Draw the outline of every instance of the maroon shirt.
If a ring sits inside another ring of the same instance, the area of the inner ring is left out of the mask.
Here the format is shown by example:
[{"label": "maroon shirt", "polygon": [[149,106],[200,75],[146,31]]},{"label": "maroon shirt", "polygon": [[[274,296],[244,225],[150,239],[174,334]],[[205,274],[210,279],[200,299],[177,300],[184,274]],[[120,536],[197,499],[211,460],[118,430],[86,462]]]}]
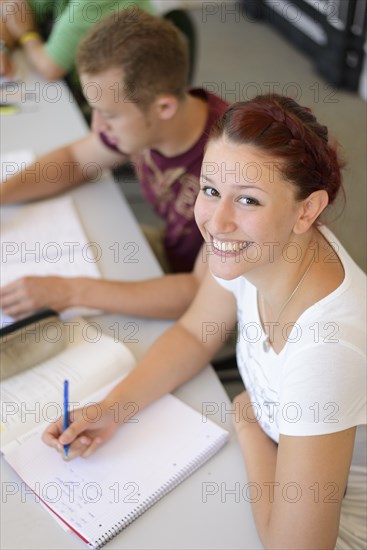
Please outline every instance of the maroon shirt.
[{"label": "maroon shirt", "polygon": [[[173,272],[188,272],[192,270],[196,258],[203,241],[194,219],[194,205],[199,189],[199,178],[205,145],[212,126],[216,120],[225,110],[227,105],[222,99],[202,89],[193,89],[188,92],[194,96],[205,99],[208,103],[208,116],[205,128],[200,138],[189,150],[182,154],[174,157],[166,157],[157,151],[150,149],[132,157],[133,163],[142,188],[142,192],[155,211],[165,222],[164,247]],[[101,133],[101,139],[107,146],[112,147],[105,136]]]}]

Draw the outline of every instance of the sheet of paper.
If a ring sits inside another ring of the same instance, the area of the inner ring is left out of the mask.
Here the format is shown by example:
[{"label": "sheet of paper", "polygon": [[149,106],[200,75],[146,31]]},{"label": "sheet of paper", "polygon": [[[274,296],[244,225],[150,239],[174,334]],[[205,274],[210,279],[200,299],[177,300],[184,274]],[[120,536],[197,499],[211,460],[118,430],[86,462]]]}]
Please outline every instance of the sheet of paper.
[{"label": "sheet of paper", "polygon": [[[70,195],[57,198],[5,209],[2,213],[0,221],[1,241],[1,286],[11,282],[20,277],[30,275],[44,276],[49,275],[56,275],[66,277],[100,277],[97,261],[100,254],[98,243],[92,243],[88,242]],[[98,312],[84,308],[63,313],[63,318],[68,319],[77,315],[90,315]],[[8,322],[8,319],[1,319],[1,326]]]}]

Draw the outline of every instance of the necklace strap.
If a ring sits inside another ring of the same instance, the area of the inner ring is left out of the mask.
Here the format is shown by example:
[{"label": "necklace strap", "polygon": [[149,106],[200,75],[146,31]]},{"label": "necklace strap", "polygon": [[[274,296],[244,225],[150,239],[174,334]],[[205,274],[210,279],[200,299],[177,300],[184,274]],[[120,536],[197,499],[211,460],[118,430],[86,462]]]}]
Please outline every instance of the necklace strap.
[{"label": "necklace strap", "polygon": [[[315,259],[315,255],[313,255],[311,260],[308,265],[304,273],[296,286],[286,301],[283,305],[274,323],[278,323],[279,320],[281,316],[285,309],[296,293],[304,281],[311,268],[313,264]],[[265,316],[265,307],[264,298],[262,294],[261,296],[261,302],[263,313],[263,320],[264,324],[266,323]]]}]

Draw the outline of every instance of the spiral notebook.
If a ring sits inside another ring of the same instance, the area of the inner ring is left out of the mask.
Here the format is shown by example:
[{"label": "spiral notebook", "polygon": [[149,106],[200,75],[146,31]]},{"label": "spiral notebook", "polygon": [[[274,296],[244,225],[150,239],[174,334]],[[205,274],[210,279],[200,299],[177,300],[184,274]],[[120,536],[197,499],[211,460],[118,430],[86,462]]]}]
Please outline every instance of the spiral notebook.
[{"label": "spiral notebook", "polygon": [[41,442],[39,429],[27,435],[21,443],[16,445],[5,454],[5,458],[23,480],[37,495],[44,504],[91,548],[100,548],[212,457],[226,442],[228,433],[223,429],[171,395],[166,395],[146,409],[133,415],[129,422],[123,425],[109,442],[90,458],[65,462],[56,453]]}]

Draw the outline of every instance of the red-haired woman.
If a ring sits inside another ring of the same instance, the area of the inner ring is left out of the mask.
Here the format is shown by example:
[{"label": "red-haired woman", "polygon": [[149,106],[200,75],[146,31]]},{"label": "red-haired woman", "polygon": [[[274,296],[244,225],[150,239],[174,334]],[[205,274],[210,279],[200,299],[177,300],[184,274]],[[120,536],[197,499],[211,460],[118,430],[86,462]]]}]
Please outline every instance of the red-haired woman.
[{"label": "red-haired woman", "polygon": [[208,143],[202,170],[201,190],[196,203],[196,220],[206,242],[209,271],[193,304],[177,324],[158,340],[135,370],[101,402],[103,414],[99,423],[89,424],[78,411],[69,429],[62,434],[61,419],[44,432],[44,441],[62,452],[62,444],[71,443],[70,456],[88,456],[111,436],[119,425],[114,420],[115,402],[121,403],[120,425],[124,420],[123,403],[133,401],[144,407],[165,393],[171,391],[203,369],[222,344],[223,330],[202,338],[204,322],[216,323],[228,331],[238,322],[237,362],[247,390],[234,400],[236,427],[251,486],[254,490],[252,505],[259,534],[265,547],[287,549],[363,549],[367,548],[366,527],[366,476],[365,303],[365,276],[332,233],[319,220],[321,214],[335,198],[341,186],[341,165],[334,147],[329,143],[327,129],[318,123],[312,113],[289,98],[274,95],[232,105],[218,122]]}]

